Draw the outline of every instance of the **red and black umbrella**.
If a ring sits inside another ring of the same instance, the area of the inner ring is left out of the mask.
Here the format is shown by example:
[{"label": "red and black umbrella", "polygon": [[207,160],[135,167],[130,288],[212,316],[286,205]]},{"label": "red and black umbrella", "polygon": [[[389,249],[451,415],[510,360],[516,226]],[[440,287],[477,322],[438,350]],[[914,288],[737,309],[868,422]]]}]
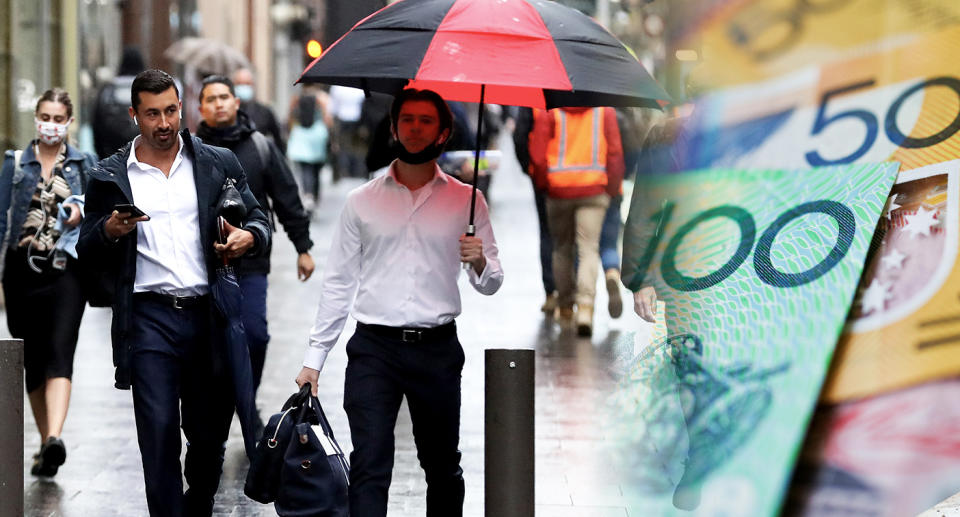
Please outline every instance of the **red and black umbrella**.
[{"label": "red and black umbrella", "polygon": [[[434,90],[447,100],[533,107],[546,109],[565,106],[632,106],[658,108],[669,101],[669,97],[624,45],[606,30],[581,12],[547,0],[400,0],[363,19],[308,66],[298,81],[334,84],[393,94],[407,87]],[[482,127],[478,127],[477,136],[479,142]]]}]

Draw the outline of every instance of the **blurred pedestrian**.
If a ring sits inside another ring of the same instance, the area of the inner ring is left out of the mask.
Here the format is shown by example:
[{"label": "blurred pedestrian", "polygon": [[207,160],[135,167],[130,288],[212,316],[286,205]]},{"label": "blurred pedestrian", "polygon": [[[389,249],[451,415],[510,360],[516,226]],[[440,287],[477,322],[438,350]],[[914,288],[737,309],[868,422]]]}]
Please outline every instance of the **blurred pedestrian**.
[{"label": "blurred pedestrian", "polygon": [[322,186],[320,174],[326,162],[329,139],[328,125],[333,122],[327,108],[328,95],[318,88],[305,84],[300,95],[292,99],[288,118],[289,136],[287,151],[287,158],[293,162],[299,170],[301,178],[301,190],[304,196],[304,204],[308,214],[319,203]]},{"label": "blurred pedestrian", "polygon": [[54,476],[67,457],[61,434],[68,411],[72,385],[73,362],[85,303],[75,249],[78,226],[83,218],[82,197],[87,173],[96,165],[96,158],[69,145],[67,135],[69,125],[73,122],[73,107],[68,92],[55,87],[41,94],[35,110],[36,137],[21,151],[6,151],[0,176],[0,234],[6,255],[3,272],[3,290],[6,303],[8,328],[12,336],[23,340],[26,390],[41,440],[41,449],[35,454],[31,474],[41,476]]},{"label": "blurred pedestrian", "polygon": [[[600,247],[601,264],[605,275],[605,284],[608,295],[608,313],[613,318],[621,317],[623,309],[623,303],[620,293],[620,256],[618,245],[622,224],[621,208],[623,197],[622,185],[617,195],[611,197],[610,204],[605,215],[601,232]],[[632,110],[625,108],[615,109],[624,159],[624,179],[635,179],[641,152],[642,132]]]},{"label": "blurred pedestrian", "polygon": [[545,300],[540,310],[552,318],[558,307],[556,287],[553,276],[552,255],[553,247],[548,224],[546,205],[546,190],[537,187],[533,179],[533,174],[530,164],[529,137],[533,127],[533,109],[526,107],[520,107],[516,112],[513,135],[515,153],[522,171],[530,177],[532,182],[538,219],[539,231],[539,242],[541,273],[541,280],[545,293]]},{"label": "blurred pedestrian", "polygon": [[[294,177],[276,146],[255,129],[246,113],[240,108],[231,79],[214,75],[202,80],[199,111],[202,118],[196,133],[206,144],[227,148],[235,153],[245,172],[248,185],[270,221],[275,213],[297,251],[297,275],[304,282],[313,274],[314,263],[309,251],[313,244],[309,235],[309,217],[303,209]],[[267,276],[270,270],[270,252],[266,250],[259,257],[240,260],[239,281],[244,300],[242,318],[248,342],[253,369],[255,392],[260,384],[269,337],[266,314]]]},{"label": "blurred pedestrian", "polygon": [[620,256],[618,245],[622,225],[621,212],[621,207],[623,196],[622,185],[618,193],[610,197],[610,202],[603,219],[600,236],[599,249],[601,266],[604,272],[605,284],[608,296],[608,313],[613,318],[618,318],[622,315],[623,303],[620,291]]},{"label": "blurred pedestrian", "polygon": [[[181,102],[173,78],[161,70],[146,70],[132,82],[130,114],[140,129],[140,136],[91,171],[86,201],[87,216],[82,226],[78,249],[82,261],[112,276],[114,283],[112,338],[116,388],[132,390],[137,436],[142,460],[148,508],[151,516],[211,516],[221,474],[226,442],[234,410],[233,395],[228,372],[223,371],[222,349],[227,317],[216,310],[219,293],[210,289],[216,282],[216,268],[224,258],[255,257],[270,249],[270,233],[266,219],[247,185],[242,168],[231,151],[206,145],[185,131],[181,133]],[[241,195],[247,214],[242,228],[224,224],[225,243],[218,243],[217,203],[227,179],[232,179]],[[187,440],[185,467],[181,473],[181,428]],[[117,206],[134,202],[145,215],[137,216],[129,208]],[[183,478],[190,487],[184,494]]]},{"label": "blurred pedestrian", "polygon": [[469,284],[481,294],[493,295],[502,283],[503,275],[485,201],[480,194],[476,203],[476,237],[465,236],[472,188],[444,175],[435,162],[451,132],[453,118],[444,100],[432,91],[407,89],[398,94],[391,109],[394,139],[402,146],[388,173],[364,184],[349,195],[334,235],[324,277],[320,304],[297,385],[311,383],[315,394],[318,377],[329,351],[337,341],[349,312],[358,320],[356,332],[348,342],[344,402],[353,441],[349,492],[351,516],[387,516],[387,499],[394,459],[394,429],[402,398],[407,397],[418,456],[427,480],[426,514],[451,517],[462,516],[464,489],[459,449],[460,383],[464,357],[453,320],[462,311],[457,283],[462,262],[468,264]]},{"label": "blurred pedestrian", "polygon": [[361,130],[361,117],[364,94],[361,89],[335,85],[330,87],[329,100],[329,111],[333,119],[332,144],[334,158],[332,163],[335,182],[342,176],[351,177],[366,177],[366,170],[364,164],[364,157],[370,141],[362,137]]},{"label": "blurred pedestrian", "polygon": [[600,266],[599,245],[604,218],[611,199],[620,193],[624,167],[620,136],[613,108],[560,108],[536,113],[529,142],[530,158],[536,187],[547,191],[546,209],[553,246],[553,271],[558,293],[558,318],[563,326],[572,322],[574,301],[577,309],[576,320],[577,333],[582,336],[591,336],[597,271]]},{"label": "blurred pedestrian", "polygon": [[269,138],[277,147],[283,156],[286,152],[286,145],[281,128],[272,109],[268,106],[256,100],[255,96],[254,79],[252,71],[247,68],[240,68],[233,73],[232,78],[237,98],[240,102],[240,108],[249,118],[254,128]]},{"label": "blurred pedestrian", "polygon": [[366,143],[366,151],[364,160],[368,179],[372,177],[374,172],[389,165],[395,157],[394,153],[389,152],[390,128],[390,117],[389,112],[393,97],[389,95],[376,92],[370,92],[370,96],[364,99],[361,110],[360,125],[360,130],[363,138]]},{"label": "blurred pedestrian", "polygon": [[93,132],[95,150],[100,159],[110,156],[138,135],[139,131],[128,114],[128,109],[131,103],[129,96],[132,83],[135,76],[146,68],[140,50],[135,47],[125,47],[117,75],[101,87],[97,95],[91,123]]}]

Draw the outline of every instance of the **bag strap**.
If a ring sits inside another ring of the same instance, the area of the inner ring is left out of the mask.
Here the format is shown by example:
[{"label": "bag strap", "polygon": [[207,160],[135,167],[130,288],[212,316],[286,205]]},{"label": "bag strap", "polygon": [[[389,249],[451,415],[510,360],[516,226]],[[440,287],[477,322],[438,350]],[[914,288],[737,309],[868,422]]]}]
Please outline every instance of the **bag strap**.
[{"label": "bag strap", "polygon": [[264,135],[258,131],[254,131],[250,134],[252,139],[262,166],[265,169],[270,162],[270,154],[269,143]]}]

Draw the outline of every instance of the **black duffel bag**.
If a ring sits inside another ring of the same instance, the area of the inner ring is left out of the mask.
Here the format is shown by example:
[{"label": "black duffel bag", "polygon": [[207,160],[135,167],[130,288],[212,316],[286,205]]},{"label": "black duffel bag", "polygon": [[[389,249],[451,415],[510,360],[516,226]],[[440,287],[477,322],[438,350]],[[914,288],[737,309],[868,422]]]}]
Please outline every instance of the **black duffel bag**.
[{"label": "black duffel bag", "polygon": [[287,399],[280,412],[271,416],[258,445],[245,482],[244,493],[252,499],[262,503],[274,502],[278,516],[317,517],[348,517],[348,499],[349,467],[346,459],[335,439],[318,399],[310,394],[310,384],[305,384],[299,392]]}]

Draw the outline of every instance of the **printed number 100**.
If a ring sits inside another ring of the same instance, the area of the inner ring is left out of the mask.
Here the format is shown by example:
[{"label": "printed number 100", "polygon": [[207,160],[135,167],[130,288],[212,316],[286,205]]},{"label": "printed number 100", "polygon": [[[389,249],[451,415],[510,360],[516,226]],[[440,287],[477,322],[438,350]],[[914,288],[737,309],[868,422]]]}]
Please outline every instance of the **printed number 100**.
[{"label": "printed number 100", "polygon": [[[855,217],[850,209],[841,203],[829,200],[818,200],[801,204],[781,214],[762,234],[755,250],[753,263],[755,272],[762,281],[774,287],[789,288],[812,282],[825,274],[843,259],[851,246],[856,227]],[[709,288],[723,281],[737,270],[751,253],[756,236],[755,220],[747,210],[733,205],[723,205],[702,212],[678,229],[668,243],[661,260],[661,275],[668,286],[681,291],[697,291]],[[776,236],[788,223],[801,216],[814,213],[821,213],[833,217],[838,223],[837,239],[830,253],[816,265],[805,271],[797,273],[782,272],[772,264],[771,251]],[[736,252],[718,269],[702,277],[687,277],[677,270],[675,257],[684,237],[705,221],[718,217],[728,217],[740,227],[740,240]],[[665,232],[657,231],[649,243],[638,265],[638,274],[634,283],[641,285]],[[664,207],[650,218],[658,224],[658,229],[664,229],[673,215],[674,203],[667,203]]]}]

